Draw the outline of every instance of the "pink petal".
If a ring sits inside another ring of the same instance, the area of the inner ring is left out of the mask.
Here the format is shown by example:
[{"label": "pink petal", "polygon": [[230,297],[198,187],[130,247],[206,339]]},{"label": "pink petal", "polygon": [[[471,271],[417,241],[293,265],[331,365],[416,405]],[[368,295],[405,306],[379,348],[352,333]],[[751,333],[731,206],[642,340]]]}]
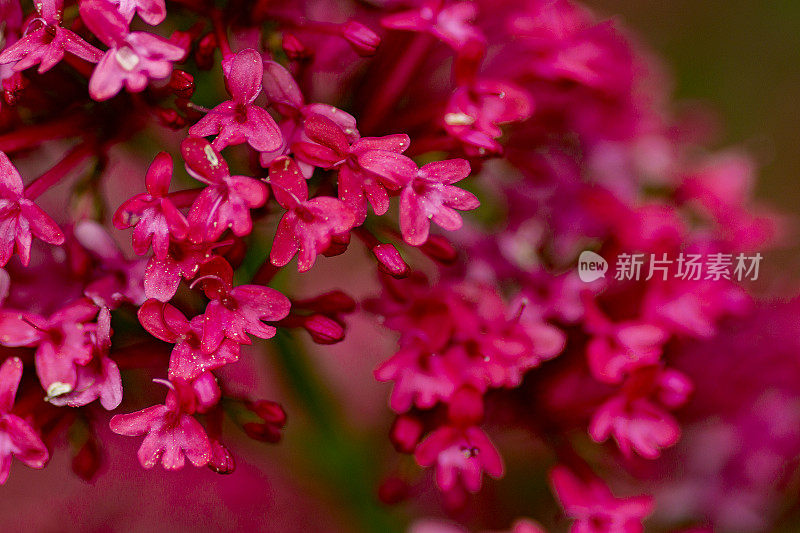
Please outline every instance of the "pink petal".
[{"label": "pink petal", "polygon": [[10,357],[4,361],[0,369],[0,413],[6,413],[10,412],[13,406],[18,386],[22,376],[23,366],[21,360],[17,357]]},{"label": "pink petal", "polygon": [[226,78],[227,84],[231,94],[236,102],[240,104],[248,104],[252,103],[261,91],[263,73],[264,69],[261,56],[255,49],[245,49],[236,54],[231,63],[230,71]]}]

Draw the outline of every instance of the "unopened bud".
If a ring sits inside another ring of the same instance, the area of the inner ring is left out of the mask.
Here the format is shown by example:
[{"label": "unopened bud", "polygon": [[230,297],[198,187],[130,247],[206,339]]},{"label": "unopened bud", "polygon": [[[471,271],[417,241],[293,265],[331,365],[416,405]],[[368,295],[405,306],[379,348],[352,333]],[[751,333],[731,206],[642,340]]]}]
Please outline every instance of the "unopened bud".
[{"label": "unopened bud", "polygon": [[345,335],[345,329],[343,325],[337,321],[325,315],[319,314],[313,314],[305,319],[303,326],[310,335],[315,343],[320,344],[332,344],[337,343],[343,340]]},{"label": "unopened bud", "polygon": [[284,51],[289,59],[298,61],[311,58],[313,54],[311,52],[296,36],[290,33],[283,33],[282,46]]},{"label": "unopened bud", "polygon": [[370,56],[375,54],[376,50],[380,43],[380,38],[376,33],[357,21],[350,20],[342,26],[342,35],[356,53],[362,56]]},{"label": "unopened bud", "polygon": [[169,86],[176,94],[178,96],[184,98],[190,98],[194,92],[195,88],[193,76],[187,72],[179,69],[175,69],[170,79]]},{"label": "unopened bud", "polygon": [[408,415],[399,415],[395,420],[390,431],[390,439],[398,453],[413,453],[422,435],[423,429],[423,425],[420,419],[414,416]]},{"label": "unopened bud", "polygon": [[372,248],[372,252],[378,261],[380,270],[390,275],[395,278],[400,279],[407,277],[410,267],[403,259],[398,250],[392,244],[386,243],[382,243]]},{"label": "unopened bud", "polygon": [[448,240],[442,236],[438,235],[430,235],[428,239],[424,244],[420,246],[420,250],[426,255],[437,262],[447,265],[454,263],[458,257],[458,252]]},{"label": "unopened bud", "polygon": [[282,438],[281,429],[271,424],[251,423],[245,423],[242,427],[246,434],[252,439],[264,442],[275,443],[279,442]]},{"label": "unopened bud", "polygon": [[214,33],[208,33],[199,40],[195,54],[195,61],[198,67],[202,70],[210,70],[214,65],[214,54],[218,44]]},{"label": "unopened bud", "polygon": [[331,257],[343,254],[347,249],[351,238],[349,232],[332,236],[330,245],[321,253],[327,257]]}]

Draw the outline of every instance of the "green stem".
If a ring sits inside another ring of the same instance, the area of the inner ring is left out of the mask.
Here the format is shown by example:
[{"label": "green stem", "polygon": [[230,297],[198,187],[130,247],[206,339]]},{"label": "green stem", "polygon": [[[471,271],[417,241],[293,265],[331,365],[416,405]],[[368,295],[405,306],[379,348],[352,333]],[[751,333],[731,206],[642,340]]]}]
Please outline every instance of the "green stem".
[{"label": "green stem", "polygon": [[389,533],[403,529],[398,519],[376,499],[376,490],[378,475],[374,463],[370,459],[373,455],[369,445],[349,430],[331,395],[299,342],[287,332],[279,332],[274,338],[277,358],[291,390],[299,404],[307,413],[310,425],[308,434],[303,436],[306,458],[311,461],[314,475],[323,481],[332,489],[333,497],[350,510],[350,514],[358,525],[358,531]]}]

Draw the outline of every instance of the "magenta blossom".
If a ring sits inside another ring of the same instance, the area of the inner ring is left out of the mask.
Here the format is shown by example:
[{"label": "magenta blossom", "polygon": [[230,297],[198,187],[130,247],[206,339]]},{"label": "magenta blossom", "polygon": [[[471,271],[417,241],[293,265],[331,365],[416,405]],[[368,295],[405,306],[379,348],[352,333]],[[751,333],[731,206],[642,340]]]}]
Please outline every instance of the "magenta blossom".
[{"label": "magenta blossom", "polygon": [[381,19],[381,23],[384,27],[392,29],[428,33],[443,41],[456,50],[461,50],[470,45],[484,45],[485,37],[471,22],[477,15],[477,6],[472,2],[457,2],[449,4],[442,0],[424,0],[417,8],[386,16]]},{"label": "magenta blossom", "polygon": [[109,0],[112,4],[116,5],[121,15],[130,23],[136,13],[148,24],[155,26],[163,22],[166,17],[166,9],[164,0]]},{"label": "magenta blossom", "polygon": [[67,29],[60,27],[63,7],[63,0],[43,0],[35,3],[39,16],[33,19],[27,29],[24,36],[0,53],[0,64],[15,63],[13,67],[14,71],[22,71],[39,63],[38,73],[43,73],[51,69],[64,58],[65,53],[70,53],[89,62],[96,63],[102,55],[101,51],[89,44],[75,33]]},{"label": "magenta blossom", "polygon": [[27,421],[11,413],[19,383],[22,377],[23,367],[21,360],[16,357],[6,359],[0,367],[0,486],[8,479],[12,455],[30,467],[40,469],[44,467],[49,458],[49,453],[40,437]]},{"label": "magenta blossom", "polygon": [[416,173],[416,167],[411,160],[400,155],[410,146],[409,136],[401,134],[382,137],[368,137],[359,139],[351,145],[347,136],[337,124],[321,115],[313,115],[305,120],[305,133],[312,142],[301,141],[294,144],[292,150],[300,160],[318,167],[339,169],[338,188],[339,198],[355,213],[355,224],[361,224],[367,216],[367,199],[377,215],[385,214],[389,206],[388,189],[396,190]]},{"label": "magenta blossom", "polygon": [[262,152],[268,152],[279,148],[283,141],[281,132],[275,121],[266,110],[253,103],[261,92],[264,68],[261,56],[255,49],[246,49],[235,55],[230,62],[230,68],[226,75],[227,86],[233,98],[220,104],[209,112],[199,121],[188,130],[190,135],[201,137],[217,135],[213,143],[214,148],[221,150],[228,146],[246,142],[255,149]]},{"label": "magenta blossom", "polygon": [[502,476],[504,468],[501,457],[487,435],[478,427],[457,428],[450,426],[443,426],[431,433],[416,449],[415,458],[421,466],[436,466],[436,480],[439,487],[445,492],[457,487],[460,481],[464,488],[475,493],[480,489],[482,472],[496,478]]},{"label": "magenta blossom", "polygon": [[177,309],[171,305],[152,299],[143,304],[138,311],[139,321],[147,331],[160,340],[174,344],[170,359],[169,374],[170,379],[178,379],[193,380],[207,371],[216,369],[238,360],[241,345],[226,338],[216,347],[208,352],[204,351],[201,345],[204,321],[202,316],[196,316],[190,321]]},{"label": "magenta blossom", "polygon": [[20,174],[7,157],[5,153],[0,152],[0,229],[2,229],[2,239],[0,239],[0,266],[6,266],[15,249],[23,265],[28,265],[30,259],[31,237],[35,236],[46,243],[58,245],[63,244],[65,237],[54,221],[32,201],[24,197],[23,183]]},{"label": "magenta blossom", "polygon": [[277,291],[270,288],[256,285],[232,285],[233,271],[229,264],[221,257],[203,265],[194,282],[202,282],[206,294],[211,300],[207,306],[204,315],[202,345],[204,351],[211,352],[217,349],[226,337],[235,342],[242,344],[250,344],[249,333],[263,339],[269,339],[277,333],[275,327],[265,324],[264,321],[274,322],[283,319],[288,315],[291,305],[290,300]]},{"label": "magenta blossom", "polygon": [[135,252],[140,255],[144,254],[152,243],[155,256],[163,260],[167,255],[171,238],[182,240],[186,238],[188,230],[188,222],[169,197],[169,186],[173,169],[171,156],[165,152],[160,152],[148,168],[145,182],[148,192],[134,196],[120,206],[114,216],[113,222],[117,228],[122,229],[135,226],[133,234],[133,247]]},{"label": "magenta blossom", "polygon": [[96,67],[89,82],[89,94],[97,101],[106,100],[116,95],[124,86],[131,92],[139,92],[145,89],[150,79],[165,79],[172,73],[173,62],[181,60],[185,55],[184,50],[161,37],[145,32],[129,32],[128,23],[115,7],[104,0],[89,0],[80,4],[81,17],[92,32],[105,44],[109,47]]},{"label": "magenta blossom", "polygon": [[181,143],[181,152],[186,163],[187,170],[192,176],[208,185],[196,199],[191,208],[188,218],[191,226],[190,237],[195,243],[202,240],[213,241],[219,238],[225,230],[230,229],[236,236],[242,236],[250,233],[252,226],[249,210],[261,206],[266,202],[268,190],[265,184],[258,180],[244,176],[231,176],[228,165],[217,150],[204,139],[197,137],[189,137]]},{"label": "magenta blossom", "polygon": [[85,365],[77,367],[77,378],[75,388],[71,392],[49,399],[50,403],[61,406],[79,407],[90,403],[98,399],[103,407],[108,410],[116,409],[122,401],[122,384],[119,370],[116,363],[107,356],[111,346],[110,312],[106,307],[99,312],[97,326],[92,339],[94,354],[92,360]]},{"label": "magenta blossom", "polygon": [[[461,217],[455,210],[467,210],[476,209],[479,205],[479,201],[473,194],[451,185],[469,176],[470,170],[469,163],[461,159],[429,163],[421,168],[413,179],[409,180],[401,193],[400,208],[400,224],[404,239],[410,244],[418,246],[427,241],[431,220],[445,229],[452,231],[459,229],[463,223]],[[365,159],[371,159],[370,155]]]},{"label": "magenta blossom", "polygon": [[170,388],[164,405],[156,405],[133,413],[114,416],[110,423],[111,430],[121,435],[132,436],[146,435],[138,451],[138,458],[143,468],[152,468],[160,461],[164,468],[173,470],[182,468],[187,458],[194,466],[204,466],[210,461],[212,452],[210,441],[202,426],[192,415],[196,412],[198,400],[193,389],[183,382],[179,381],[175,383],[165,382]]},{"label": "magenta blossom", "polygon": [[576,520],[571,529],[571,533],[640,533],[644,530],[641,522],[652,512],[652,499],[645,496],[616,499],[603,482],[596,478],[586,481],[580,479],[564,466],[557,466],[551,471],[550,478],[554,492],[568,517]]},{"label": "magenta blossom", "polygon": [[287,211],[280,220],[270,256],[273,266],[284,266],[299,252],[298,269],[302,272],[309,270],[313,265],[317,255],[325,250],[331,243],[332,237],[345,233],[351,229],[355,223],[353,214],[342,201],[329,197],[318,197],[308,200],[308,187],[296,163],[288,157],[281,157],[272,162],[269,180],[277,200]]}]

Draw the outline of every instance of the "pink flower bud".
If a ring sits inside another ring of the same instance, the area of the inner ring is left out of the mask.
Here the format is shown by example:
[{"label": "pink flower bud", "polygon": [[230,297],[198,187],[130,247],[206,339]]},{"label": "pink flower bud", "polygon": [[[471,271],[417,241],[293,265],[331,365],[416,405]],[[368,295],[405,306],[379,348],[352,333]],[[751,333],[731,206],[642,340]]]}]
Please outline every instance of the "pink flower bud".
[{"label": "pink flower bud", "polygon": [[423,431],[423,425],[419,418],[409,415],[401,415],[396,418],[390,431],[390,438],[396,450],[401,453],[413,453],[419,441]]},{"label": "pink flower bud", "polygon": [[397,477],[392,476],[386,479],[381,483],[378,489],[378,498],[384,503],[388,505],[395,505],[405,500],[410,494],[410,488],[407,482]]},{"label": "pink flower bud", "polygon": [[410,268],[393,244],[383,243],[372,248],[372,252],[378,261],[380,270],[398,279],[405,278],[408,274]]},{"label": "pink flower bud", "polygon": [[271,424],[249,423],[245,423],[242,427],[246,434],[252,439],[264,442],[275,443],[279,442],[283,436],[279,428]]},{"label": "pink flower bud", "polygon": [[374,54],[380,43],[380,38],[376,33],[360,23],[352,20],[344,24],[342,31],[343,36],[348,42],[354,51],[361,56],[370,56]]},{"label": "pink flower bud", "polygon": [[430,235],[425,243],[420,246],[420,250],[426,255],[432,259],[438,262],[446,265],[454,263],[458,257],[458,252],[446,238],[440,235]]},{"label": "pink flower bud", "polygon": [[283,34],[282,47],[289,59],[298,61],[311,58],[313,54],[297,37],[288,32]]},{"label": "pink flower bud", "polygon": [[337,321],[325,315],[319,314],[313,314],[305,319],[303,326],[311,336],[314,342],[320,344],[334,344],[344,340],[345,330],[343,325]]},{"label": "pink flower bud", "polygon": [[247,407],[266,422],[283,428],[286,424],[287,416],[284,409],[279,403],[267,400],[259,400],[254,402],[248,402]]}]

